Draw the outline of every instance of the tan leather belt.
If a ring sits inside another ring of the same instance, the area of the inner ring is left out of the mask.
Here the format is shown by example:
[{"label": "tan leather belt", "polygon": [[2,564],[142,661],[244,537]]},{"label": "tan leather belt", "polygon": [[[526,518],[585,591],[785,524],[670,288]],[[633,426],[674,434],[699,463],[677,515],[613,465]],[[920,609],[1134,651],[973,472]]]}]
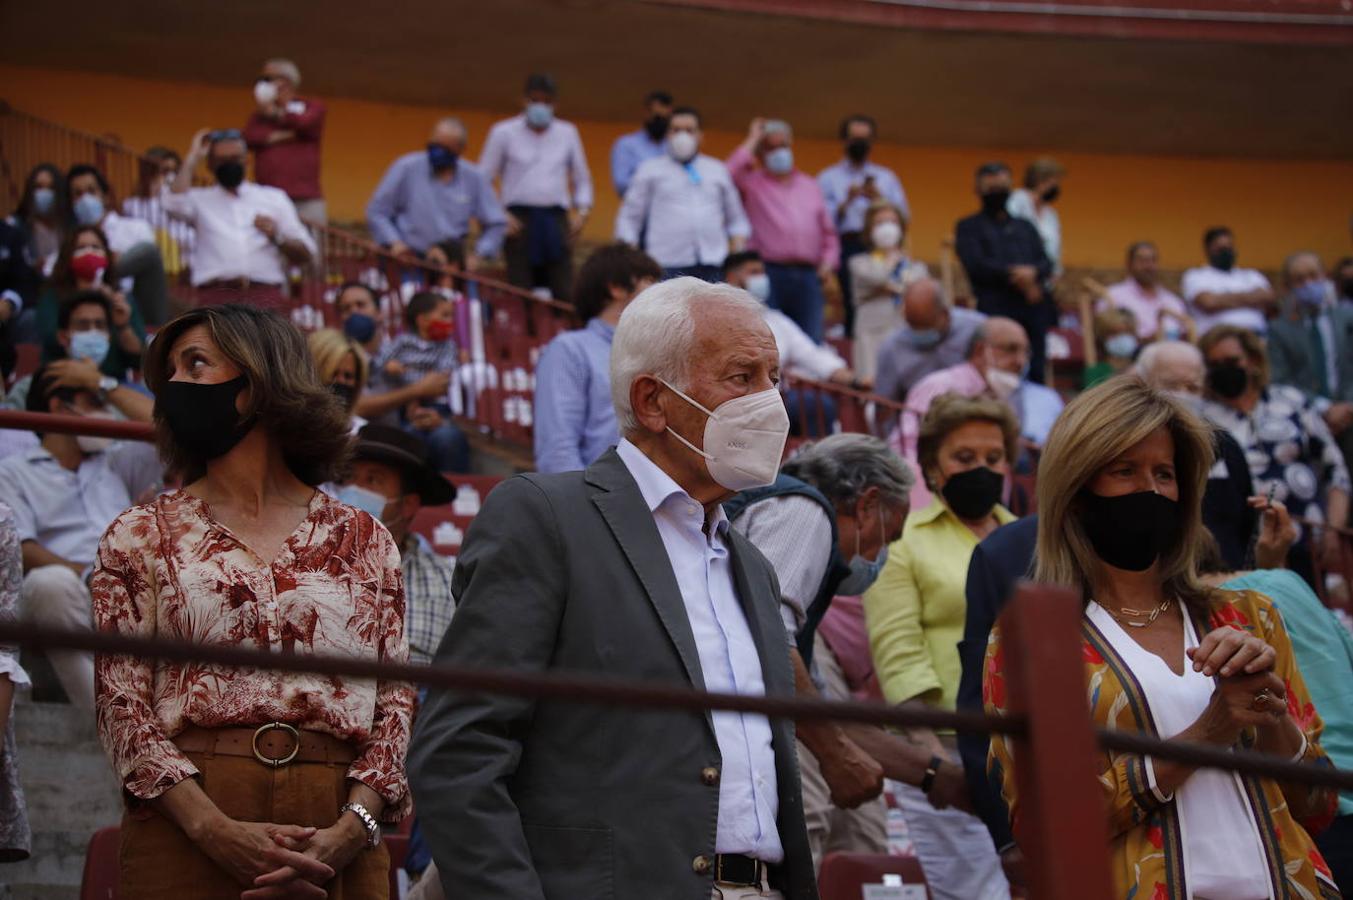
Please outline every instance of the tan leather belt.
[{"label": "tan leather belt", "polygon": [[171,740],[183,752],[216,754],[257,759],[261,763],[272,768],[277,768],[297,762],[351,763],[358,754],[352,744],[325,733],[298,729],[286,723],[274,722],[254,728],[226,728],[210,729],[191,725]]}]

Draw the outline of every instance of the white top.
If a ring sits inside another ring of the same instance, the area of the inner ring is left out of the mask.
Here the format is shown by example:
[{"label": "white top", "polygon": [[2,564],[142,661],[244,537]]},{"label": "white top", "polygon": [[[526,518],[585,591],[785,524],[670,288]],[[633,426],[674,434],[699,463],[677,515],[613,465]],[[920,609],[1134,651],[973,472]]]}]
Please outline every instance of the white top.
[{"label": "white top", "polygon": [[286,281],[286,263],[281,250],[253,223],[258,215],[266,216],[277,222],[279,239],[301,241],[313,255],[317,252],[313,238],[300,220],[294,204],[283,190],[245,181],[234,194],[217,185],[204,188],[192,188],[185,193],[175,194],[166,187],[161,195],[165,210],[172,216],[196,227],[196,243],[192,252],[192,282],[194,286],[224,278],[245,278],[262,283],[281,285]]},{"label": "white top", "polygon": [[1013,191],[1007,203],[1007,211],[1011,216],[1024,219],[1034,225],[1043,241],[1045,252],[1053,266],[1054,272],[1061,272],[1061,236],[1059,215],[1052,204],[1044,204],[1041,210],[1036,210],[1032,193],[1028,189],[1021,188]]},{"label": "white top", "polygon": [[747,238],[752,232],[737,192],[724,163],[700,153],[684,165],[665,153],[641,163],[630,183],[616,221],[615,238],[637,246],[641,232],[645,234],[643,249],[664,268],[676,268],[697,265],[721,265],[728,253],[728,242],[731,237]]},{"label": "white top", "polygon": [[829,347],[815,343],[799,325],[781,311],[765,307],[763,314],[776,342],[782,372],[811,380],[827,381],[834,372],[847,367],[845,360]]},{"label": "white top", "polygon": [[109,242],[109,249],[116,254],[120,254],[140,243],[155,243],[154,231],[145,221],[120,215],[111,209],[106,214],[100,225]]},{"label": "white top", "polygon": [[[634,445],[622,438],[616,450],[635,481],[652,514],[682,596],[698,652],[705,690],[763,697],[765,689],[759,654],[736,593],[726,540],[728,523],[721,506],[716,506],[705,534],[705,509]],[[765,716],[715,710],[711,715],[722,762],[716,832],[715,853],[745,854],[769,863],[780,863],[784,854],[777,827],[778,792],[771,728]]]},{"label": "white top", "polygon": [[797,634],[807,620],[808,608],[816,598],[830,564],[832,545],[832,524],[822,506],[812,499],[800,494],[772,497],[750,505],[733,521],[732,526],[762,552],[775,570],[781,589],[781,612],[790,645],[795,646]]},{"label": "white top", "polygon": [[523,114],[497,123],[491,128],[478,165],[488,178],[500,180],[500,196],[504,206],[573,207],[584,213],[593,206],[593,189],[590,174],[577,128],[571,123],[557,119],[541,132],[528,127]]},{"label": "white top", "polygon": [[1256,270],[1236,268],[1226,271],[1210,266],[1188,269],[1181,278],[1181,292],[1189,305],[1197,325],[1197,331],[1200,336],[1212,327],[1221,324],[1228,324],[1252,330],[1261,335],[1267,332],[1267,323],[1263,311],[1252,308],[1238,308],[1225,310],[1215,314],[1203,311],[1196,305],[1196,298],[1202,293],[1241,293],[1270,287],[1270,283],[1264,275]]},{"label": "white top", "polygon": [[[1185,878],[1189,897],[1210,900],[1271,900],[1272,894],[1264,847],[1237,773],[1211,769],[1197,769],[1176,791],[1173,798],[1179,816]],[[1174,737],[1195,722],[1207,706],[1215,687],[1213,679],[1193,670],[1185,655],[1183,675],[1176,675],[1161,658],[1141,647],[1106,610],[1093,601],[1087,606],[1087,616],[1116,650],[1136,678],[1161,738]],[[1189,617],[1185,614],[1183,651],[1198,645],[1198,638]],[[1151,757],[1146,758],[1146,770],[1152,791],[1165,803],[1171,800],[1157,788]]]}]

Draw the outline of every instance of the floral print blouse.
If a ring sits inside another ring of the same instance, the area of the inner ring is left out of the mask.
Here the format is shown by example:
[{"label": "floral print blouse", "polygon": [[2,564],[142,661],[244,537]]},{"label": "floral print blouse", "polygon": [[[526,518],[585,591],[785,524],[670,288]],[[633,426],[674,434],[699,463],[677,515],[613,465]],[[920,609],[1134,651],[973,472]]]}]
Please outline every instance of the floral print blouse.
[{"label": "floral print blouse", "polygon": [[[269,565],[212,518],[207,503],[183,491],[174,491],[124,513],[113,522],[100,543],[91,586],[96,627],[132,636],[169,638],[294,654],[324,654],[401,663],[409,656],[404,627],[405,602],[399,553],[389,533],[371,516],[315,491],[306,517]],[[97,725],[102,742],[131,799],[150,800],[198,771],[171,739],[190,725],[208,728],[255,726],[276,720],[352,741],[358,753],[347,774],[384,797],[387,820],[398,821],[411,806],[404,766],[415,694],[408,683],[347,679],[317,675],[101,656],[96,658]]]},{"label": "floral print blouse", "polygon": [[[1142,754],[1100,752],[1099,771],[1111,836],[1110,858],[1115,897],[1133,900],[1185,900],[1192,897],[1181,839],[1180,820],[1173,797],[1165,799],[1151,786]],[[1329,869],[1309,835],[1323,831],[1333,820],[1338,796],[1333,789],[1284,784],[1243,774],[1244,800],[1254,817],[1265,851],[1271,897],[1287,900],[1329,900],[1340,896]],[[1290,715],[1308,739],[1300,762],[1323,766],[1332,765],[1318,742],[1323,726],[1301,676],[1282,620],[1269,598],[1252,591],[1217,591],[1208,621],[1194,621],[1199,636],[1219,627],[1232,627],[1256,634],[1277,650],[1274,673],[1284,681]],[[1090,619],[1082,620],[1082,651],[1086,669],[1087,699],[1095,726],[1157,735],[1150,709],[1133,673]],[[1020,808],[1013,761],[1014,741],[1005,736],[993,736],[987,772],[1008,803],[1013,827],[1018,837]],[[1004,715],[1007,711],[1003,650],[998,626],[989,639],[983,678],[984,705],[989,713]],[[1243,732],[1238,745],[1249,750],[1254,744],[1253,729]]]}]

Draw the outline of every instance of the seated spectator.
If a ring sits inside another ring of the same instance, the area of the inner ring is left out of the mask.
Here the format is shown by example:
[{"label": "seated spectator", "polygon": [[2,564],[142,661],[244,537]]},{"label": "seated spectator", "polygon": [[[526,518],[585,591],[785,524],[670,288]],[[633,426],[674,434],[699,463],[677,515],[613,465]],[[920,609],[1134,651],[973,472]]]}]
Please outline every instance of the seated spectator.
[{"label": "seated spectator", "polygon": [[106,372],[107,359],[114,352],[110,337],[110,318],[118,316],[114,305],[103,292],[95,290],[75,293],[64,302],[59,314],[56,344],[59,351],[46,365],[46,372],[54,387],[89,391],[97,396],[100,402],[110,405],[114,413],[131,421],[150,422],[154,401],[144,390],[129,385],[125,379],[126,369],[117,377]]},{"label": "seated spectator", "polygon": [[[153,446],[143,442],[117,442],[104,437],[43,433],[39,448],[0,460],[0,500],[16,514],[23,558],[22,615],[37,624],[87,630],[93,616],[87,579],[101,535],[119,514],[157,488],[163,474]],[[102,421],[114,416],[94,390],[55,386],[48,366],[36,371],[27,399],[27,411],[71,415]],[[83,710],[94,710],[94,665],[89,654],[54,650],[49,655],[58,678],[70,701]]]},{"label": "seated spectator", "polygon": [[509,282],[525,289],[546,288],[555,299],[567,301],[572,279],[572,249],[586,223],[593,204],[592,182],[577,126],[555,118],[556,84],[550,75],[532,74],[526,79],[522,115],[496,123],[489,132],[479,163],[486,178],[499,181],[499,196],[508,213],[504,251]]},{"label": "seated spectator", "polygon": [[[900,225],[911,217],[905,192],[896,174],[891,169],[868,160],[877,136],[877,124],[871,116],[856,113],[841,121],[838,136],[843,145],[844,158],[820,172],[817,179],[838,236],[840,245],[838,277],[843,300],[845,337],[854,338],[854,317],[858,301],[851,274],[851,262],[853,258],[868,251],[867,240],[870,230],[865,221],[869,207],[880,201],[890,204],[897,210]],[[857,357],[857,369],[862,370]]]},{"label": "seated spectator", "polygon": [[610,157],[612,181],[618,195],[624,200],[635,173],[644,162],[663,155],[668,150],[665,142],[674,113],[672,94],[662,90],[652,90],[645,97],[643,107],[645,117],[640,129],[621,136],[613,144]]},{"label": "seated spectator", "polygon": [[700,113],[691,107],[681,107],[673,112],[666,142],[667,152],[643,162],[633,176],[616,219],[615,239],[643,248],[664,268],[664,277],[691,275],[712,283],[719,280],[721,267],[730,249],[740,251],[751,231],[738,194],[723,163],[699,152],[702,136]]},{"label": "seated spectator", "polygon": [[1138,325],[1132,312],[1124,308],[1110,308],[1096,314],[1093,321],[1094,340],[1099,358],[1095,364],[1086,367],[1083,373],[1082,388],[1089,388],[1115,375],[1120,374],[1131,367],[1139,346],[1137,335]]},{"label": "seated spectator", "polygon": [[[300,220],[292,202],[282,190],[245,181],[246,143],[238,130],[213,131],[205,129],[195,135],[183,167],[185,177],[178,178],[161,194],[167,213],[195,227],[197,239],[192,256],[192,280],[200,306],[236,302],[285,311],[287,307],[286,288],[287,266],[305,266],[317,251],[313,238]],[[192,175],[204,158],[217,183],[211,187],[192,187]]]},{"label": "seated spectator", "polygon": [[146,222],[153,228],[166,273],[173,276],[187,268],[195,240],[195,229],[182,221],[171,219],[165,212],[161,196],[166,184],[171,184],[181,170],[181,158],[175,150],[161,146],[152,146],[143,153],[141,159],[141,174],[134,194],[123,201],[122,212],[124,216]]},{"label": "seated spectator", "polygon": [[1043,383],[1046,366],[1046,333],[1056,315],[1044,286],[1054,269],[1038,232],[1027,220],[1011,216],[1007,210],[1011,184],[1011,171],[1004,163],[992,162],[980,166],[976,174],[976,192],[981,201],[982,210],[956,223],[955,248],[976,296],[978,310],[987,315],[1008,317],[1020,324],[1026,335],[1030,350],[1030,379]]},{"label": "seated spectator", "polygon": [[373,288],[359,281],[349,281],[340,286],[335,297],[335,312],[338,318],[338,324],[344,333],[360,344],[370,357],[378,354],[386,339],[384,316],[378,295]]},{"label": "seated spectator", "polygon": [[438,121],[433,127],[426,149],[405,154],[392,163],[371,197],[366,210],[368,226],[374,239],[396,256],[422,259],[431,265],[444,266],[449,262],[441,244],[446,241],[467,239],[473,221],[479,232],[475,253],[467,256],[465,268],[476,272],[481,258],[496,257],[501,250],[506,219],[488,176],[463,157],[467,141],[467,130],[459,118],[449,117]]},{"label": "seated spectator", "polygon": [[272,59],[265,63],[253,90],[256,106],[243,131],[243,136],[254,157],[254,171],[257,184],[283,190],[295,206],[297,214],[304,220],[325,224],[327,220],[327,208],[322,194],[320,174],[321,144],[326,112],[324,104],[312,98],[301,98],[296,93],[301,77],[297,66],[288,59]]},{"label": "seated spectator", "polygon": [[863,244],[865,252],[854,255],[849,263],[854,309],[853,353],[856,371],[868,379],[874,376],[880,350],[885,340],[903,323],[899,311],[899,301],[909,285],[930,275],[924,263],[909,259],[905,247],[907,220],[900,208],[885,201],[875,201],[865,215]]},{"label": "seated spectator", "polygon": [[984,314],[961,307],[953,307],[939,282],[927,276],[908,284],[902,294],[902,324],[884,340],[878,352],[874,391],[880,395],[899,402],[904,401],[912,388],[928,374],[963,362],[970,351],[974,334],[986,319]]},{"label": "seated spectator", "polygon": [[1318,256],[1310,251],[1288,256],[1283,267],[1283,282],[1287,296],[1283,315],[1270,322],[1267,350],[1270,356],[1272,382],[1298,387],[1320,409],[1326,424],[1340,447],[1347,465],[1353,458],[1353,308],[1335,304],[1333,285],[1326,279]]},{"label": "seated spectator", "polygon": [[1339,551],[1338,534],[1329,528],[1314,536],[1299,520],[1348,522],[1350,481],[1348,470],[1315,401],[1293,386],[1271,384],[1268,355],[1262,339],[1250,328],[1223,324],[1206,332],[1198,344],[1207,364],[1206,400],[1201,410],[1213,424],[1226,428],[1246,452],[1256,494],[1265,495],[1271,490],[1275,499],[1284,504],[1297,522],[1300,536],[1289,557],[1289,566],[1314,586],[1313,555],[1318,554],[1327,566],[1335,562]]},{"label": "seated spectator", "polygon": [[42,163],[31,170],[26,177],[21,198],[12,215],[13,222],[22,227],[26,235],[29,262],[37,272],[48,272],[65,241],[69,205],[65,175],[52,163]]},{"label": "seated spectator", "polygon": [[[42,278],[29,259],[28,236],[21,224],[13,216],[0,220],[0,376],[7,382],[15,367],[17,358],[16,345],[20,328],[20,317],[26,307],[30,308],[35,303]],[[33,318],[30,312],[29,321]]]},{"label": "seated spectator", "polygon": [[1191,310],[1199,333],[1205,333],[1215,326],[1225,324],[1247,329],[1261,335],[1267,331],[1267,316],[1276,309],[1277,299],[1267,278],[1257,270],[1235,267],[1237,255],[1232,231],[1225,227],[1213,227],[1204,232],[1203,243],[1208,265],[1187,270],[1181,279],[1181,291]]},{"label": "seated spectator", "polygon": [[353,338],[342,332],[332,329],[321,329],[309,334],[307,341],[319,379],[340,401],[350,417],[354,434],[367,422],[355,413],[356,406],[368,381],[370,362],[365,350]]},{"label": "seated spectator", "polygon": [[97,227],[107,238],[106,243],[115,260],[110,281],[131,294],[142,317],[153,326],[161,324],[168,319],[168,289],[164,266],[154,232],[145,221],[120,215],[113,209],[113,199],[110,186],[102,172],[92,165],[82,164],[71,167],[66,177],[72,220],[76,226]]},{"label": "seated spectator", "polygon": [[839,262],[839,249],[834,227],[817,181],[794,166],[791,128],[782,120],[753,119],[747,138],[726,161],[753,231],[747,246],[762,255],[771,284],[769,306],[788,315],[814,342],[821,343],[824,336],[825,285],[831,282]]},{"label": "seated spectator", "polygon": [[1331,273],[1331,277],[1335,284],[1338,304],[1342,307],[1353,306],[1353,257],[1345,257],[1339,261]]},{"label": "seated spectator", "polygon": [[1160,284],[1159,273],[1159,254],[1155,245],[1148,241],[1139,241],[1130,245],[1127,252],[1127,278],[1107,288],[1107,294],[1097,302],[1096,311],[1101,313],[1110,308],[1126,310],[1134,315],[1138,340],[1144,342],[1156,339],[1175,340],[1191,335],[1193,324],[1181,299]]},{"label": "seated spectator", "polygon": [[[978,542],[1014,517],[998,502],[1017,449],[1019,426],[1007,405],[988,397],[950,395],[937,396],[920,425],[918,455],[921,472],[935,498],[909,515],[902,538],[891,545],[882,573],[863,599],[873,657],[885,698],[891,704],[918,703],[954,710],[961,666],[956,646],[963,633],[966,603],[964,594],[969,560]],[[903,784],[896,793],[933,896],[939,900],[965,900],[1005,896],[1006,884],[1000,860],[980,819],[959,809],[935,809],[924,790]],[[954,733],[909,728],[909,737],[930,749],[936,769],[945,762],[960,766]]]},{"label": "seated spectator", "polygon": [[536,469],[543,473],[583,470],[620,441],[611,396],[609,371],[611,343],[621,313],[638,294],[662,277],[661,267],[651,257],[627,244],[615,243],[597,249],[584,263],[573,288],[573,301],[577,318],[584,323],[583,328],[558,334],[542,349],[536,366],[533,439]]},{"label": "seated spectator", "polygon": [[1060,219],[1054,205],[1061,195],[1061,182],[1066,174],[1065,167],[1056,160],[1048,157],[1041,157],[1030,163],[1024,174],[1023,187],[1012,192],[1006,207],[1010,215],[1027,221],[1036,228],[1042,240],[1044,251],[1052,266],[1052,276],[1054,280],[1061,272],[1061,238]]},{"label": "seated spectator", "polygon": [[[4,644],[0,646],[0,863],[18,862],[29,858],[31,849],[31,832],[23,789],[19,777],[13,714],[15,690],[31,686],[31,681],[20,664],[19,646]],[[18,616],[21,603],[23,573],[20,541],[14,512],[0,503],[0,623],[13,624]]]},{"label": "seated spectator", "polygon": [[[415,388],[437,373],[454,373],[459,363],[459,354],[454,338],[454,319],[452,302],[435,291],[425,291],[414,295],[404,313],[406,331],[386,342],[374,364],[375,375],[386,391]],[[442,472],[466,472],[469,466],[469,446],[464,435],[450,420],[451,412],[448,394],[444,389],[440,396],[419,396],[400,409],[399,424],[406,430],[417,434],[428,443],[433,464]]]}]

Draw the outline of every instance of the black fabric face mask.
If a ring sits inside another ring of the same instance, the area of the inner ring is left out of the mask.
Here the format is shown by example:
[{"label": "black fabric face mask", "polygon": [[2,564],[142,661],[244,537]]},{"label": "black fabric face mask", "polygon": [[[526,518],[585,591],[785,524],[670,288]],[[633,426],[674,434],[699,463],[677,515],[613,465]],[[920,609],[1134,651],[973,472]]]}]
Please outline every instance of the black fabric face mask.
[{"label": "black fabric face mask", "polygon": [[1042,192],[1041,199],[1046,203],[1053,203],[1060,197],[1060,185],[1054,185]]},{"label": "black fabric face mask", "polygon": [[853,162],[857,164],[862,163],[867,159],[871,148],[871,144],[869,140],[861,138],[857,138],[848,141],[845,148],[848,158]]},{"label": "black fabric face mask", "polygon": [[1005,479],[999,474],[985,465],[951,476],[939,492],[954,513],[961,518],[970,521],[980,519],[989,514],[1000,498]]},{"label": "black fabric face mask", "polygon": [[177,443],[190,453],[204,461],[216,459],[233,449],[251,430],[253,422],[243,422],[235,404],[239,394],[247,384],[246,378],[242,375],[232,380],[216,384],[201,384],[183,381],[169,381],[156,398],[156,414],[164,420]]},{"label": "black fabric face mask", "polygon": [[1010,195],[1010,191],[1006,190],[998,190],[985,193],[981,195],[981,199],[983,211],[989,215],[995,215],[1005,211]]},{"label": "black fabric face mask", "polygon": [[353,408],[357,395],[356,387],[353,385],[337,383],[333,383],[328,386],[331,393],[339,399],[345,410],[349,410]]},{"label": "black fabric face mask", "polygon": [[1151,491],[1108,497],[1097,495],[1086,490],[1080,493],[1080,519],[1091,545],[1101,560],[1116,568],[1131,571],[1145,571],[1156,561],[1162,552],[1173,547],[1179,538],[1178,502]]},{"label": "black fabric face mask", "polygon": [[245,169],[243,164],[235,160],[228,160],[219,164],[214,168],[213,172],[219,184],[227,190],[232,190],[238,187],[244,179]]},{"label": "black fabric face mask", "polygon": [[668,131],[670,120],[668,117],[660,116],[652,116],[644,121],[644,129],[652,140],[659,141],[663,139]]},{"label": "black fabric face mask", "polygon": [[1207,369],[1207,382],[1212,391],[1224,398],[1233,399],[1242,395],[1248,387],[1249,379],[1248,372],[1243,368],[1230,362],[1219,365],[1210,365]]},{"label": "black fabric face mask", "polygon": [[1230,271],[1235,264],[1236,258],[1235,250],[1231,248],[1222,248],[1210,254],[1208,258],[1211,266],[1223,271]]}]

